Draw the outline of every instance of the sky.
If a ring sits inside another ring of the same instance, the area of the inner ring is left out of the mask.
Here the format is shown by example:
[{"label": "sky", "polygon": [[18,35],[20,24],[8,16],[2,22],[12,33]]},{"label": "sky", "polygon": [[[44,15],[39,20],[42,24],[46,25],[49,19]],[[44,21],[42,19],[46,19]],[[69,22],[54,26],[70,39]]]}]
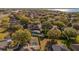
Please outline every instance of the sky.
[{"label": "sky", "polygon": [[51,9],[54,10],[62,11],[69,12],[79,12],[79,8],[75,8],[69,9],[70,8],[64,9],[59,9],[61,8],[57,9]]}]

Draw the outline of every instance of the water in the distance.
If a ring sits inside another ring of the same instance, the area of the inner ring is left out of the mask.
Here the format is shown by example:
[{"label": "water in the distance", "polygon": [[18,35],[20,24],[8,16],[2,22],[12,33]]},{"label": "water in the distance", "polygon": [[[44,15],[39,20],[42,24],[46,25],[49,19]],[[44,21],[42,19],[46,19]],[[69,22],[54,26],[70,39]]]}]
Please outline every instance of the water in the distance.
[{"label": "water in the distance", "polygon": [[79,12],[79,8],[57,8],[55,9],[48,9],[51,10],[55,10],[67,12]]}]

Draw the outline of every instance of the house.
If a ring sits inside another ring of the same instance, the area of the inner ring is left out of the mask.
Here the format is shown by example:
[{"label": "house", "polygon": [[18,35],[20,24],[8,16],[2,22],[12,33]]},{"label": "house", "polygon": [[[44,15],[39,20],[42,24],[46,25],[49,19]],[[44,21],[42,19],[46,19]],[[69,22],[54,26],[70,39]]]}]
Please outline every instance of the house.
[{"label": "house", "polygon": [[64,45],[52,45],[53,52],[54,51],[71,51]]},{"label": "house", "polygon": [[33,30],[32,33],[33,36],[44,37],[44,35],[45,34],[41,33],[41,31],[37,30]]},{"label": "house", "polygon": [[0,41],[0,51],[3,50],[5,50],[8,43],[6,41],[2,41],[1,43]]},{"label": "house", "polygon": [[40,50],[40,48],[39,41],[37,37],[32,37],[32,38],[29,43],[25,43],[27,44],[23,46],[24,47],[19,50],[23,51],[36,51]]},{"label": "house", "polygon": [[68,19],[71,20],[76,20],[77,19],[77,15],[76,15],[72,13],[70,14],[68,14]]},{"label": "house", "polygon": [[41,32],[42,30],[41,24],[28,24],[28,29],[31,30],[33,36],[45,37],[43,36],[45,35]]},{"label": "house", "polygon": [[15,15],[10,15],[10,24],[18,24],[20,22],[13,16]]},{"label": "house", "polygon": [[38,37],[32,37],[32,39],[28,42],[26,42],[26,44],[20,47],[18,43],[17,45],[13,47],[9,47],[8,50],[9,52],[9,50],[12,51],[12,50],[17,51],[36,51],[40,50],[40,47]]},{"label": "house", "polygon": [[12,40],[10,39],[5,39],[2,41],[0,41],[0,50],[6,50],[7,47],[9,42]]},{"label": "house", "polygon": [[52,44],[51,44],[47,46],[47,50],[50,51],[70,51],[70,49],[69,49],[64,45]]},{"label": "house", "polygon": [[72,47],[73,51],[79,51],[79,44],[71,44],[71,49]]},{"label": "house", "polygon": [[41,24],[28,24],[28,26],[27,26],[29,30],[41,30]]}]

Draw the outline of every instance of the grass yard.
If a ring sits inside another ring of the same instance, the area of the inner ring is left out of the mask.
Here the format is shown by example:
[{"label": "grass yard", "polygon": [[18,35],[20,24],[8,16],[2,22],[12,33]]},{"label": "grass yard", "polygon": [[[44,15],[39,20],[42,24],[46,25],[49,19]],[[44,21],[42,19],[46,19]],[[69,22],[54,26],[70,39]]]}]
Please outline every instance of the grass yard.
[{"label": "grass yard", "polygon": [[7,38],[8,33],[0,33],[0,41],[4,40],[5,38],[6,36]]},{"label": "grass yard", "polygon": [[4,32],[5,30],[6,32],[6,28],[0,28],[0,33]]}]

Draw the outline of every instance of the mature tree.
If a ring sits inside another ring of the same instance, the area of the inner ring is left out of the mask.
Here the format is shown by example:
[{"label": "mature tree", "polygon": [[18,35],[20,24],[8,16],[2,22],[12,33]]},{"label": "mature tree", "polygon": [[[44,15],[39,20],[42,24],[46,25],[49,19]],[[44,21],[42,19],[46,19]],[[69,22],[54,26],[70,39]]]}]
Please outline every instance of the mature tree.
[{"label": "mature tree", "polygon": [[68,19],[63,19],[65,18],[59,20],[65,24],[68,24],[69,23]]},{"label": "mature tree", "polygon": [[47,33],[52,27],[52,26],[51,22],[45,21],[47,22],[43,22],[42,24],[42,28],[45,35],[47,35]]},{"label": "mature tree", "polygon": [[59,39],[57,38],[61,37],[61,31],[59,29],[55,28],[52,29],[47,32],[47,34],[48,38],[53,39],[54,40],[55,39]]},{"label": "mature tree", "polygon": [[59,21],[54,21],[54,25],[57,25],[59,29],[63,29],[65,25],[63,22]]},{"label": "mature tree", "polygon": [[14,33],[12,35],[12,39],[15,40],[19,41],[20,45],[23,45],[24,44],[31,39],[31,34],[27,29],[23,30],[22,29],[18,30]]},{"label": "mature tree", "polygon": [[41,24],[42,23],[48,20],[44,19],[40,19]]},{"label": "mature tree", "polygon": [[69,37],[75,37],[77,35],[77,31],[73,28],[71,27],[67,27],[69,28],[65,28],[63,32],[65,32],[63,33]]},{"label": "mature tree", "polygon": [[9,28],[9,31],[10,29],[13,33],[14,32],[20,29],[23,29],[23,26],[19,24],[11,24]]},{"label": "mature tree", "polygon": [[26,28],[28,23],[31,23],[31,21],[29,17],[25,16],[25,14],[16,14],[15,16],[19,21],[20,19],[20,23],[25,27],[23,28]]},{"label": "mature tree", "polygon": [[67,29],[66,27],[62,33],[63,35],[62,36],[65,41],[64,41],[68,48],[72,48],[70,46],[72,42],[74,42],[76,38],[77,34],[77,32],[74,28],[68,27]]}]

